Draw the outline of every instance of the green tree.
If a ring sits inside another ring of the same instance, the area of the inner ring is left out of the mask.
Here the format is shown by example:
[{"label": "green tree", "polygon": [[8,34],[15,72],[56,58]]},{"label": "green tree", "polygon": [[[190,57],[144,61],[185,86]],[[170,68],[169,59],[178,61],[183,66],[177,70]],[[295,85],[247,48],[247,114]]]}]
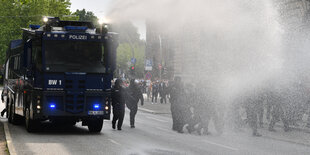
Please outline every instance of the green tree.
[{"label": "green tree", "polygon": [[75,10],[77,11],[72,14],[75,15],[79,18],[79,21],[90,21],[96,24],[98,24],[98,20],[97,15],[96,17],[94,13],[90,11],[87,11],[84,9],[80,10]]},{"label": "green tree", "polygon": [[42,24],[42,16],[52,16],[59,17],[62,19],[70,19],[72,20],[77,18],[65,15],[71,15],[70,8],[70,4],[71,6],[70,0],[0,0],[0,28],[1,29],[0,36],[0,64],[4,64],[3,63],[5,59],[5,54],[8,47],[9,42],[12,40],[21,38],[22,31],[21,28],[26,27],[30,24]]},{"label": "green tree", "polygon": [[129,74],[129,69],[132,64],[128,65],[130,61],[133,56],[136,58],[135,70],[135,74],[137,78],[143,78],[144,74],[144,67],[145,47],[145,43],[142,39],[141,41],[139,35],[138,30],[131,22],[127,21],[128,22],[117,23],[113,25],[112,24],[111,31],[113,31],[119,33],[119,40],[120,44],[117,51],[117,67],[118,71],[121,70],[124,74]]},{"label": "green tree", "polygon": [[134,55],[136,59],[135,69],[136,77],[139,78],[143,78],[144,72],[144,58],[145,48],[145,44],[142,40],[141,42],[138,42],[132,45],[129,43],[121,43],[118,48],[117,51],[117,69],[128,75],[129,74],[129,70],[132,65],[130,61],[132,57],[132,50],[134,51]]}]

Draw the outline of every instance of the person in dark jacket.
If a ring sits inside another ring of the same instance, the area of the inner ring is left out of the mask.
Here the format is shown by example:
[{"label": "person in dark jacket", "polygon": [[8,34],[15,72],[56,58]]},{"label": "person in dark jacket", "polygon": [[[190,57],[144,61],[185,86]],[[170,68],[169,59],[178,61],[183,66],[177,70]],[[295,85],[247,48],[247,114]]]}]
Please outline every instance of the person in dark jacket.
[{"label": "person in dark jacket", "polygon": [[166,86],[165,82],[162,81],[159,85],[159,92],[161,99],[160,97],[160,101],[161,105],[164,101],[166,105],[167,100],[166,102],[166,99],[167,91],[166,93],[167,89],[166,91]]},{"label": "person in dark jacket", "polygon": [[261,94],[260,90],[256,89],[254,89],[252,94],[247,94],[246,97],[245,102],[246,100],[245,107],[247,115],[247,120],[249,125],[252,129],[252,135],[258,137],[262,136],[258,131],[258,125],[257,127],[259,116],[259,110],[264,101],[264,99]]},{"label": "person in dark jacket", "polygon": [[120,130],[121,130],[124,118],[125,112],[125,101],[124,90],[121,86],[121,82],[122,83],[120,79],[118,79],[115,81],[115,85],[113,89],[112,90],[112,99],[113,113],[112,128],[115,129],[116,123],[118,121],[117,125],[117,129]]},{"label": "person in dark jacket", "polygon": [[269,131],[271,131],[275,132],[274,126],[276,123],[277,122],[281,120],[283,123],[284,130],[285,132],[290,131],[289,123],[286,116],[285,115],[285,109],[283,106],[283,105],[285,102],[285,98],[281,97],[278,92],[270,92],[268,96],[268,100],[267,100],[271,106],[271,117],[269,127]]},{"label": "person in dark jacket", "polygon": [[175,77],[173,84],[171,85],[170,86],[169,91],[170,89],[170,93],[171,111],[173,123],[172,126],[172,130],[176,131],[180,133],[183,133],[183,126],[185,125],[184,116],[184,111],[186,111],[186,108],[184,108],[184,104],[187,104],[184,102],[185,98],[185,94],[182,82],[181,81],[181,77]]},{"label": "person in dark jacket", "polygon": [[144,99],[140,89],[138,85],[136,84],[134,79],[133,78],[130,82],[130,84],[127,90],[127,95],[126,104],[130,111],[130,122],[131,128],[135,128],[135,116],[137,112],[138,108],[138,103],[140,99],[142,107],[144,103]]},{"label": "person in dark jacket", "polygon": [[[6,98],[7,94],[7,90],[5,87],[2,92],[1,97],[2,102],[3,104],[5,100],[4,99],[5,96]],[[7,114],[7,107],[5,107],[1,112],[1,117],[3,117],[6,112]]]},{"label": "person in dark jacket", "polygon": [[155,103],[157,103],[157,100],[159,92],[159,83],[157,82],[153,82],[152,87],[152,103],[154,103],[154,97],[155,99]]},{"label": "person in dark jacket", "polygon": [[187,125],[187,127],[186,127],[189,133],[192,133],[195,129],[195,125],[199,123],[198,121],[197,112],[195,108],[196,108],[197,100],[197,96],[193,85],[191,84],[187,84],[185,90],[185,107],[186,109],[184,114],[185,116],[185,121]]}]

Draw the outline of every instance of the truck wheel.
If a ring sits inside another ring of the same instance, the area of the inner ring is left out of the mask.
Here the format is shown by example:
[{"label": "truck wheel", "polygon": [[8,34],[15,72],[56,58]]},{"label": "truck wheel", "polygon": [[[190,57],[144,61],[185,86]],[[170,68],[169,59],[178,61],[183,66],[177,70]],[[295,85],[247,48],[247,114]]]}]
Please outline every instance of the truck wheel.
[{"label": "truck wheel", "polygon": [[39,122],[31,119],[30,116],[30,109],[28,108],[26,108],[25,119],[25,125],[26,129],[28,132],[32,132],[36,131],[37,127],[38,129]]},{"label": "truck wheel", "polygon": [[88,128],[90,132],[93,132],[97,133],[101,132],[103,124],[103,120],[102,118],[99,118],[95,119],[89,119],[87,123],[88,124]]}]

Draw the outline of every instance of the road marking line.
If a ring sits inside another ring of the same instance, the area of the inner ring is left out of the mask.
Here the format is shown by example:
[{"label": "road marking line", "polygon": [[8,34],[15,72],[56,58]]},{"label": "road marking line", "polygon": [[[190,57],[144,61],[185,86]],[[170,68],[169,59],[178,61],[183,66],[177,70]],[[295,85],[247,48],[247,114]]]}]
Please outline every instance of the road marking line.
[{"label": "road marking line", "polygon": [[239,149],[228,146],[221,144],[213,142],[206,140],[203,141],[209,144],[215,145],[221,147],[231,150],[236,151],[240,150]]},{"label": "road marking line", "polygon": [[5,134],[7,142],[7,144],[10,155],[15,155],[17,154],[14,146],[12,142],[12,138],[9,130],[7,122],[3,122],[4,126]]},{"label": "road marking line", "polygon": [[108,139],[109,141],[117,145],[121,145],[121,144],[112,139]]},{"label": "road marking line", "polygon": [[160,130],[165,131],[171,132],[171,130],[159,127],[155,127],[155,128]]},{"label": "road marking line", "polygon": [[139,111],[140,110],[151,113],[157,113],[155,111],[144,108],[139,107]]},{"label": "road marking line", "polygon": [[168,123],[168,121],[163,120],[152,117],[147,116],[145,117],[151,119],[161,122]]}]

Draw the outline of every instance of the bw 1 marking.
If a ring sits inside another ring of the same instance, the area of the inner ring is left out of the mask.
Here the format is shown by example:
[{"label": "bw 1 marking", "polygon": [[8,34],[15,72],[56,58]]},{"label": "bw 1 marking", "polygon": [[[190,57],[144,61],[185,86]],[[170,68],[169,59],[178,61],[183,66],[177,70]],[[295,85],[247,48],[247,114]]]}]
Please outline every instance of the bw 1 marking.
[{"label": "bw 1 marking", "polygon": [[60,86],[62,83],[62,81],[60,80],[48,80],[48,85],[57,85],[59,83]]}]

